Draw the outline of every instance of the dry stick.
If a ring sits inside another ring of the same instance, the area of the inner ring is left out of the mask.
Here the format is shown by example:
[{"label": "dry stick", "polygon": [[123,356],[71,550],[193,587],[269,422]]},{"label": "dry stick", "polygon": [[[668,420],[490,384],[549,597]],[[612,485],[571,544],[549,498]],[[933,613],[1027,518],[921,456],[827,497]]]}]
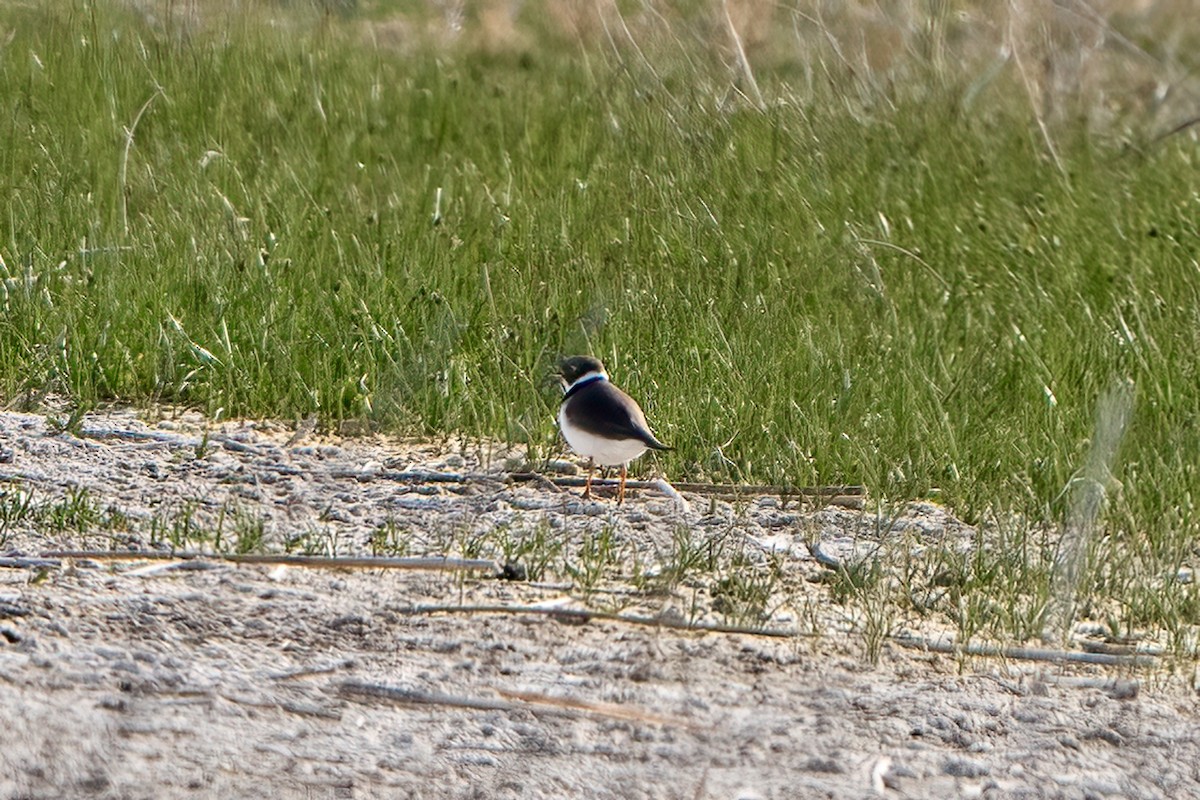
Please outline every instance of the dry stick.
[{"label": "dry stick", "polygon": [[465,709],[508,712],[526,712],[574,718],[586,715],[593,715],[617,719],[648,722],[665,726],[700,727],[689,721],[667,717],[642,710],[608,703],[597,703],[569,698],[558,698],[538,693],[497,690],[505,699],[460,696],[411,688],[349,680],[338,684],[337,691],[339,695],[355,701],[383,700],[405,705],[445,706]]},{"label": "dry stick", "polygon": [[1162,655],[1164,651],[1163,646],[1151,644],[1143,646],[1140,651],[1136,645],[1099,641],[1092,639],[1084,639],[1080,641],[1080,646],[1087,652],[1123,655],[1138,652],[1155,655]]},{"label": "dry stick", "polygon": [[177,571],[200,571],[216,569],[221,569],[220,565],[208,560],[196,559],[170,562],[162,561],[124,572],[124,577],[149,577],[166,572]]},{"label": "dry stick", "polygon": [[327,664],[310,666],[286,671],[270,673],[268,677],[276,681],[288,681],[315,675],[330,674],[341,669],[355,666],[357,662],[352,658],[345,658]]},{"label": "dry stick", "polygon": [[555,608],[542,606],[472,605],[420,605],[407,608],[394,609],[401,613],[409,615],[446,613],[451,614],[528,614],[570,619],[574,621],[585,622],[595,619],[614,621],[638,625],[702,632],[739,634],[780,638],[792,638],[811,635],[797,630],[760,628],[699,622],[689,623],[662,617],[652,617],[583,609]]},{"label": "dry stick", "polygon": [[409,570],[454,571],[467,570],[496,570],[496,562],[485,559],[465,559],[434,557],[383,558],[369,557],[274,556],[270,555],[242,555],[240,556],[223,556],[222,559],[236,563],[278,565],[323,568],[381,568]]},{"label": "dry stick", "polygon": [[[336,557],[262,554],[226,555],[187,552],[173,553],[118,551],[52,550],[41,554],[43,560],[67,558],[115,561],[164,560],[210,560],[241,564],[281,565],[314,568],[341,568],[421,570],[446,571],[496,569],[495,562],[484,559],[464,559],[433,557]],[[55,562],[48,566],[58,566]]]},{"label": "dry stick", "polygon": [[1078,652],[1041,648],[1010,647],[980,643],[968,642],[964,644],[931,641],[920,637],[894,636],[893,641],[904,647],[945,654],[978,656],[1057,663],[1067,662],[1113,666],[1153,666],[1159,662],[1155,656],[1146,654],[1124,655]]},{"label": "dry stick", "polygon": [[1200,123],[1200,117],[1194,117],[1157,136],[1150,140],[1150,144],[1156,144],[1174,135],[1178,134],[1191,127]]},{"label": "dry stick", "polygon": [[0,568],[25,569],[33,569],[56,568],[60,566],[60,561],[57,559],[37,558],[15,557],[2,557],[0,560]]},{"label": "dry stick", "polygon": [[1037,679],[1042,682],[1069,688],[1082,689],[1098,689],[1105,692],[1115,699],[1130,699],[1137,696],[1140,688],[1140,683],[1137,679],[1100,678],[1081,676],[1059,675],[1039,675]]}]

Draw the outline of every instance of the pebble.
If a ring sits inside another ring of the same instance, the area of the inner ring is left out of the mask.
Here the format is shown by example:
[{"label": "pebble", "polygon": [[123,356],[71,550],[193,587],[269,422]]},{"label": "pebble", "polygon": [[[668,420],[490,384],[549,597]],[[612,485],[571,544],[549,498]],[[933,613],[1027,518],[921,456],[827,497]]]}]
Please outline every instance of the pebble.
[{"label": "pebble", "polygon": [[973,759],[958,757],[950,757],[943,762],[942,769],[943,773],[952,777],[973,778],[979,778],[990,774],[991,769],[986,763]]}]

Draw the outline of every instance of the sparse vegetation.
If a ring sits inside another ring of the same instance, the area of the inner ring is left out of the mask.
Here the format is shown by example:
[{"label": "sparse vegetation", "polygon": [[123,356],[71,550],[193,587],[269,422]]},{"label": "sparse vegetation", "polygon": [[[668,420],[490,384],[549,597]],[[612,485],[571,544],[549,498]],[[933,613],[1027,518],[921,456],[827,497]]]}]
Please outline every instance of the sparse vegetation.
[{"label": "sparse vegetation", "polygon": [[412,550],[413,538],[410,532],[405,530],[393,519],[389,519],[375,528],[370,537],[368,544],[370,553],[375,556],[402,557],[409,555]]}]

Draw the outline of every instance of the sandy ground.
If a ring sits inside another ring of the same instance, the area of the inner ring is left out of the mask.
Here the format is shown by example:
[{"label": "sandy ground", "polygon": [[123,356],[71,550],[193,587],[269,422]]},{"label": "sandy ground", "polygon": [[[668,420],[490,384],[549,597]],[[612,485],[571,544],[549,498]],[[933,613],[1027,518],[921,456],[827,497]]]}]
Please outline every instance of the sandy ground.
[{"label": "sandy ground", "polygon": [[[421,445],[368,437],[331,440],[266,423],[208,423],[192,415],[155,419],[116,411],[87,417],[72,433],[54,433],[43,416],[0,413],[0,548],[9,560],[0,575],[0,796],[11,798],[368,797],[556,798],[1169,798],[1200,797],[1200,724],[1189,668],[1119,668],[957,658],[884,643],[877,665],[865,659],[861,617],[835,602],[805,541],[840,559],[870,552],[882,538],[906,538],[916,559],[926,544],[972,547],[977,533],[933,505],[917,504],[885,523],[845,505],[796,505],[768,495],[731,501],[697,493],[675,498],[650,489],[634,492],[622,507],[607,499],[586,501],[547,482],[511,482],[504,475],[524,465],[500,448]],[[515,561],[536,572],[538,553],[552,553],[537,581],[501,581],[491,569],[460,571],[319,568],[258,564],[36,557],[54,549],[211,549],[219,530],[222,548],[236,548],[239,536],[259,550],[331,554],[445,555]],[[730,623],[802,633],[791,637],[691,631],[606,618],[429,610],[428,605],[591,609],[677,622]],[[720,590],[729,580],[773,574],[762,613],[736,615]],[[689,547],[711,556],[705,567],[675,583],[661,578]],[[589,564],[590,552],[601,574],[566,577],[566,565]],[[473,476],[465,481],[421,479],[428,472]]]}]

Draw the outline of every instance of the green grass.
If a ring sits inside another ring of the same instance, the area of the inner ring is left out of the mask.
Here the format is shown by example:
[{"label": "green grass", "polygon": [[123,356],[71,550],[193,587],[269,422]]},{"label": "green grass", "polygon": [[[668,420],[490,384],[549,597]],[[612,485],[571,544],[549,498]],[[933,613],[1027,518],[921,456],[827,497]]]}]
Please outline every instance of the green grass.
[{"label": "green grass", "polygon": [[[778,41],[758,79],[767,103],[761,111],[733,91],[717,45],[682,34],[631,48],[553,38],[531,48],[386,43],[360,19],[289,10],[273,26],[248,13],[214,12],[200,23],[138,16],[109,3],[53,3],[0,9],[0,139],[0,397],[12,405],[63,394],[76,404],[176,402],[231,416],[369,418],[386,429],[430,435],[458,432],[528,443],[534,456],[554,448],[554,391],[542,381],[554,355],[592,351],[645,406],[661,437],[678,448],[659,462],[670,477],[791,483],[865,483],[877,498],[936,496],[971,521],[1059,522],[1069,513],[1069,482],[1086,461],[1097,398],[1117,380],[1133,381],[1136,402],[1094,556],[1131,558],[1151,575],[1189,561],[1200,527],[1194,497],[1200,448],[1200,221],[1195,140],[1181,135],[1155,143],[1133,114],[1098,129],[1068,114],[1047,121],[1052,154],[1016,70],[952,69],[917,48],[905,66],[880,75],[780,58]],[[1095,569],[1082,593],[1113,598],[1121,579]],[[1178,586],[1156,621],[1196,605],[1196,589]]]}]

